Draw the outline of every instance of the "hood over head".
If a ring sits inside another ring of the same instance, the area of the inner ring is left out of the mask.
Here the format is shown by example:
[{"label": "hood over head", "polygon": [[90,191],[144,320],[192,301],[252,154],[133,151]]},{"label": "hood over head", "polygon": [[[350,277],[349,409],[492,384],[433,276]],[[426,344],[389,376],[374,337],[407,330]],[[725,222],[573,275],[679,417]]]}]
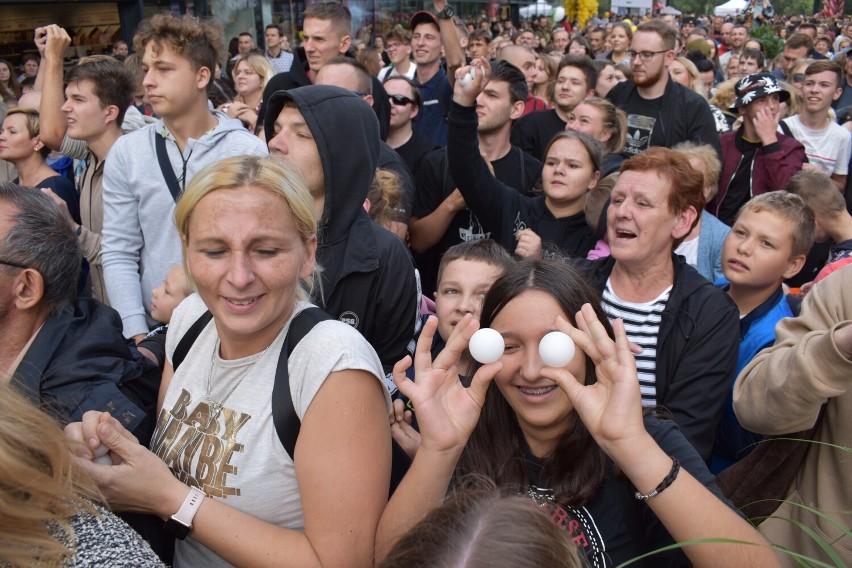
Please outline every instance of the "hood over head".
[{"label": "hood over head", "polygon": [[310,85],[286,91],[279,91],[273,94],[269,101],[264,126],[267,142],[273,138],[275,122],[287,101],[293,101],[297,106],[313,136],[322,162],[325,184],[325,202],[323,214],[319,224],[321,244],[331,244],[346,237],[352,224],[359,215],[367,215],[363,208],[378,163],[380,138],[378,118],[368,103],[350,91],[335,86],[323,85]]}]

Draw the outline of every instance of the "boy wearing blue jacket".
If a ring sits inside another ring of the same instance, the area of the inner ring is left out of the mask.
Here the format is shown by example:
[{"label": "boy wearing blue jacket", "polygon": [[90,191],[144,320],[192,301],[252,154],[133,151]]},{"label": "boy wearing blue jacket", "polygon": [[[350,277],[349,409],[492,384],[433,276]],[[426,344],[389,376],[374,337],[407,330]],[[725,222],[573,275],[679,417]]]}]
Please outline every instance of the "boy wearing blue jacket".
[{"label": "boy wearing blue jacket", "polygon": [[[733,380],[758,352],[774,343],[776,323],[783,318],[796,316],[782,289],[783,282],[797,274],[804,264],[806,256],[813,243],[816,231],[814,215],[801,197],[785,191],[775,191],[754,197],[743,206],[723,246],[722,267],[725,277],[715,283],[726,291],[740,310],[740,341],[738,361]],[[733,411],[732,400],[729,396],[717,433],[710,470],[717,473],[745,456],[762,437],[747,431],[739,424]]]}]

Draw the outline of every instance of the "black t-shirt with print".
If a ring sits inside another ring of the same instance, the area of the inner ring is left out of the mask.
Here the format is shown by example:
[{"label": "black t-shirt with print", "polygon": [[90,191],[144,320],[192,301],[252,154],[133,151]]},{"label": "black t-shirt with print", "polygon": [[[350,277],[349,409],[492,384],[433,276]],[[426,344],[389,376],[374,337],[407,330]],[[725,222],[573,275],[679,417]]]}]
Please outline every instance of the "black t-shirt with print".
[{"label": "black t-shirt with print", "polygon": [[[491,238],[491,233],[484,230],[479,220],[469,209],[465,208],[454,216],[441,240],[429,251],[417,257],[417,264],[421,274],[421,281],[424,294],[430,295],[435,291],[438,265],[441,257],[448,248],[463,242],[487,238]],[[449,175],[445,148],[428,153],[422,161],[416,177],[416,196],[412,214],[420,219],[434,212],[457,186]],[[507,154],[491,163],[494,169],[495,177],[521,194],[530,195],[533,188],[540,178],[542,166],[541,162],[513,146]]]},{"label": "black t-shirt with print", "polygon": [[[564,529],[585,556],[589,566],[602,568],[616,566],[640,555],[673,544],[673,539],[648,506],[634,497],[636,489],[624,476],[609,475],[594,498],[582,507],[560,506],[552,502],[552,492],[541,479],[541,462],[528,453],[526,462],[531,484],[528,494],[545,509],[557,525]],[[683,469],[688,471],[710,490],[730,506],[716,485],[704,462],[672,421],[658,419],[650,415],[645,418],[645,427],[664,451],[679,460]],[[646,560],[644,565],[663,568],[691,565],[680,549],[656,554]]]},{"label": "black t-shirt with print", "polygon": [[622,154],[627,158],[640,154],[650,146],[650,141],[656,129],[665,129],[665,124],[660,118],[661,114],[663,97],[652,99],[645,99],[639,96],[634,96],[629,99],[622,109],[627,115],[627,132],[624,150]]}]

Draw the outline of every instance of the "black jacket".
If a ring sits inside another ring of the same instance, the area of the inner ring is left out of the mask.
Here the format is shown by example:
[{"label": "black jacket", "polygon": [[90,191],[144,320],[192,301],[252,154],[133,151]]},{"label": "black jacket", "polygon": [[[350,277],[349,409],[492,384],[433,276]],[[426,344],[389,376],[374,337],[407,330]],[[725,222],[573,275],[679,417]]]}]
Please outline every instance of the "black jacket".
[{"label": "black jacket", "polygon": [[160,374],[157,366],[139,353],[132,341],[124,338],[121,319],[115,310],[91,298],[78,298],[71,311],[49,317],[40,330],[17,368],[12,384],[37,405],[46,405],[62,424],[81,420],[83,414],[88,410],[108,411],[146,445],[153,431],[156,400],[160,382]]},{"label": "black jacket", "polygon": [[[273,94],[281,90],[288,90],[313,84],[307,73],[309,69],[304,49],[300,47],[294,51],[294,59],[289,71],[274,75],[264,89],[261,107],[258,114],[258,124],[264,124],[269,102]],[[381,140],[387,140],[390,116],[390,104],[388,95],[380,81],[375,77],[371,77],[372,83],[373,108],[379,120]],[[351,57],[351,53],[346,54]],[[267,135],[267,140],[271,139]]]},{"label": "black jacket", "polygon": [[[659,129],[656,124],[649,145],[671,148],[681,142],[690,141],[700,144],[710,144],[715,148],[718,156],[722,156],[719,136],[716,129],[714,119],[708,103],[703,97],[670,79],[668,79],[664,93],[658,121]],[[641,98],[636,86],[631,80],[615,84],[606,97],[617,107],[626,111],[629,100]]]},{"label": "black jacket", "polygon": [[287,100],[295,102],[312,134],[322,161],[325,184],[324,211],[319,223],[318,263],[321,267],[322,290],[315,293],[313,301],[334,317],[357,328],[377,352],[387,373],[397,361],[407,355],[407,345],[414,335],[416,318],[419,311],[419,298],[413,263],[403,241],[369,219],[363,206],[379,160],[380,144],[377,119],[366,103],[351,92],[332,86],[309,86],[276,93],[270,101],[270,118],[265,124],[267,139],[271,139],[275,120]]},{"label": "black jacket", "polygon": [[[657,403],[672,413],[674,420],[705,461],[709,462],[718,423],[733,380],[738,356],[739,340],[739,311],[727,295],[704,278],[680,256],[673,255],[675,274],[673,287],[661,319],[657,343],[656,372]],[[595,287],[602,292],[616,262],[612,257],[582,263]]]}]

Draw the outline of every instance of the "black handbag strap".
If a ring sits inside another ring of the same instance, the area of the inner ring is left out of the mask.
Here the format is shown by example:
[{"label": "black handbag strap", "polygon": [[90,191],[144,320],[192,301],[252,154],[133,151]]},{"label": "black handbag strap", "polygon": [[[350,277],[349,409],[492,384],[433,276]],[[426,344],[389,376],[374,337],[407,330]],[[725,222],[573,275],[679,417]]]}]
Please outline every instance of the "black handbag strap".
[{"label": "black handbag strap", "polygon": [[167,153],[165,137],[159,133],[155,133],[155,146],[159,165],[167,186],[176,203],[181,193],[181,188],[171,164]]}]

